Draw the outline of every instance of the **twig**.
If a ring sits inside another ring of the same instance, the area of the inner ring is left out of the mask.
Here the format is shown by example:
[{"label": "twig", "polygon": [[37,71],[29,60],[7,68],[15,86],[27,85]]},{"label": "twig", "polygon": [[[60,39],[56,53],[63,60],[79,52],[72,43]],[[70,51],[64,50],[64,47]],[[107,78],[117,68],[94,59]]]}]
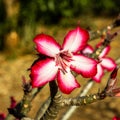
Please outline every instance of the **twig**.
[{"label": "twig", "polygon": [[63,100],[63,106],[72,106],[70,105],[75,106],[81,106],[93,103],[106,98],[106,94],[102,92],[100,93],[98,93],[90,95],[79,97],[81,96],[79,96],[75,98],[67,98]]},{"label": "twig", "polygon": [[[79,96],[81,97],[86,95],[93,85],[94,81],[93,83],[93,80],[90,79],[83,88],[84,89],[80,92]],[[63,116],[62,116],[61,120],[68,120],[78,107],[79,106],[71,106]]]},{"label": "twig", "polygon": [[50,105],[51,100],[50,96],[43,104],[39,109],[35,117],[35,120],[40,120],[40,119],[44,114],[46,110],[47,110],[49,105]]},{"label": "twig", "polygon": [[24,117],[20,120],[35,120],[27,117]]},{"label": "twig", "polygon": [[15,108],[9,109],[8,110],[9,112],[5,120],[10,120],[11,119],[11,115],[12,115],[17,118],[21,119],[23,117],[27,116],[27,113],[30,111],[31,107],[31,102],[40,91],[42,88],[41,86],[41,88],[37,88],[31,89],[31,85],[30,84],[26,84],[24,87],[24,95],[21,101],[17,104]]},{"label": "twig", "polygon": [[106,35],[106,33],[108,30],[112,30],[112,29],[120,26],[120,15],[118,15],[117,19],[111,24],[104,28],[100,30],[95,31],[91,31],[89,32],[90,36],[90,41],[100,37],[104,35]]},{"label": "twig", "polygon": [[119,64],[120,64],[120,57],[119,57],[116,59],[116,63]]}]

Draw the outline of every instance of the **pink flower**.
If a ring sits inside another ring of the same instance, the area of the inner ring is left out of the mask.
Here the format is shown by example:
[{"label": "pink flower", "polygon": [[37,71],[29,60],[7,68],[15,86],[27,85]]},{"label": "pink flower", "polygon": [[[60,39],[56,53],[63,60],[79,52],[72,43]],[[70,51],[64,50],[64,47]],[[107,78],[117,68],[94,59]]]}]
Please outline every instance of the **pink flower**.
[{"label": "pink flower", "polygon": [[40,87],[53,80],[56,78],[57,78],[58,86],[62,92],[68,94],[72,92],[75,88],[80,87],[79,83],[78,83],[73,75],[72,76],[71,70],[72,70],[80,74],[85,77],[91,77],[95,75],[97,71],[96,67],[97,63],[96,61],[90,58],[88,58],[82,55],[81,55],[77,53],[84,48],[89,38],[89,36],[88,32],[83,29],[79,27],[78,27],[74,30],[69,31],[65,38],[63,43],[61,47],[57,42],[56,42],[54,38],[48,35],[42,34],[37,35],[34,39],[34,41],[36,44],[36,48],[38,52],[47,56],[47,58],[42,60],[40,60],[34,63],[31,68],[31,72],[30,76],[32,81],[32,86],[35,87]]},{"label": "pink flower", "polygon": [[[97,82],[100,82],[102,77],[104,74],[104,69],[108,70],[109,71],[115,70],[113,69],[116,67],[116,63],[115,62],[112,58],[106,57],[106,56],[110,50],[110,46],[105,47],[104,49],[100,54],[98,58],[97,70],[97,74],[91,78]],[[89,54],[93,53],[94,50],[93,49],[90,45],[87,45],[82,52],[84,54]]]}]

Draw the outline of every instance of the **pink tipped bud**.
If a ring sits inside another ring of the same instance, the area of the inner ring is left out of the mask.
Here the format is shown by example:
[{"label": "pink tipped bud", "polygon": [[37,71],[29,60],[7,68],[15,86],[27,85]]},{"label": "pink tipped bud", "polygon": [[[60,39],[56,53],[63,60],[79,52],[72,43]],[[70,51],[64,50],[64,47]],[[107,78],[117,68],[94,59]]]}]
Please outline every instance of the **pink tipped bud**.
[{"label": "pink tipped bud", "polygon": [[11,103],[10,108],[15,108],[16,104],[16,101],[14,97],[11,97]]},{"label": "pink tipped bud", "polygon": [[110,96],[113,96],[120,97],[120,87],[118,87],[116,86],[117,82],[117,77],[116,79],[119,67],[116,67],[113,71],[110,76],[110,80],[109,78],[107,85],[105,89],[106,93]]},{"label": "pink tipped bud", "polygon": [[118,67],[116,67],[111,74],[106,87],[106,92],[108,92],[112,90],[114,88],[115,88],[117,80],[116,75],[117,77]]},{"label": "pink tipped bud", "polygon": [[115,79],[116,78],[119,67],[116,67],[111,74],[110,78],[113,79]]}]

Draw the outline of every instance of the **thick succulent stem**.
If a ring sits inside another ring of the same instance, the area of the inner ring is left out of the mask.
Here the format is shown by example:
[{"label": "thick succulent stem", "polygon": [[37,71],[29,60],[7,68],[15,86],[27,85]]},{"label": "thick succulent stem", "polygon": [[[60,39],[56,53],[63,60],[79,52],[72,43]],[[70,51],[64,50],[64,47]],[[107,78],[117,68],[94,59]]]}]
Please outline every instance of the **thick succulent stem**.
[{"label": "thick succulent stem", "polygon": [[61,105],[63,97],[62,99],[62,97],[61,93],[60,93],[56,84],[55,81],[51,81],[53,82],[50,82],[50,86],[51,96],[51,102],[47,110],[43,116],[40,120],[52,120],[56,119],[57,115],[59,111],[62,107]]},{"label": "thick succulent stem", "polygon": [[93,103],[103,99],[106,97],[106,94],[102,93],[96,93],[98,94],[94,94],[80,97],[72,98],[70,98],[64,99],[63,103],[64,105],[62,106],[72,106],[70,105],[74,106],[73,105],[77,106],[81,106]]}]

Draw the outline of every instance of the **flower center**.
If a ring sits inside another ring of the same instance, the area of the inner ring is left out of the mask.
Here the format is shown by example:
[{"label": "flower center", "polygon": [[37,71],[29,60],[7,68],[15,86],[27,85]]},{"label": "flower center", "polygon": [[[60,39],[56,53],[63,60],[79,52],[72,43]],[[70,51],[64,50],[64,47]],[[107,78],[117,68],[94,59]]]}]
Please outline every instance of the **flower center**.
[{"label": "flower center", "polygon": [[56,61],[56,65],[60,67],[58,68],[64,73],[68,72],[67,71],[67,67],[69,67],[69,62],[72,61],[72,53],[71,53],[67,51],[61,51],[60,53],[56,54],[55,61]]}]

